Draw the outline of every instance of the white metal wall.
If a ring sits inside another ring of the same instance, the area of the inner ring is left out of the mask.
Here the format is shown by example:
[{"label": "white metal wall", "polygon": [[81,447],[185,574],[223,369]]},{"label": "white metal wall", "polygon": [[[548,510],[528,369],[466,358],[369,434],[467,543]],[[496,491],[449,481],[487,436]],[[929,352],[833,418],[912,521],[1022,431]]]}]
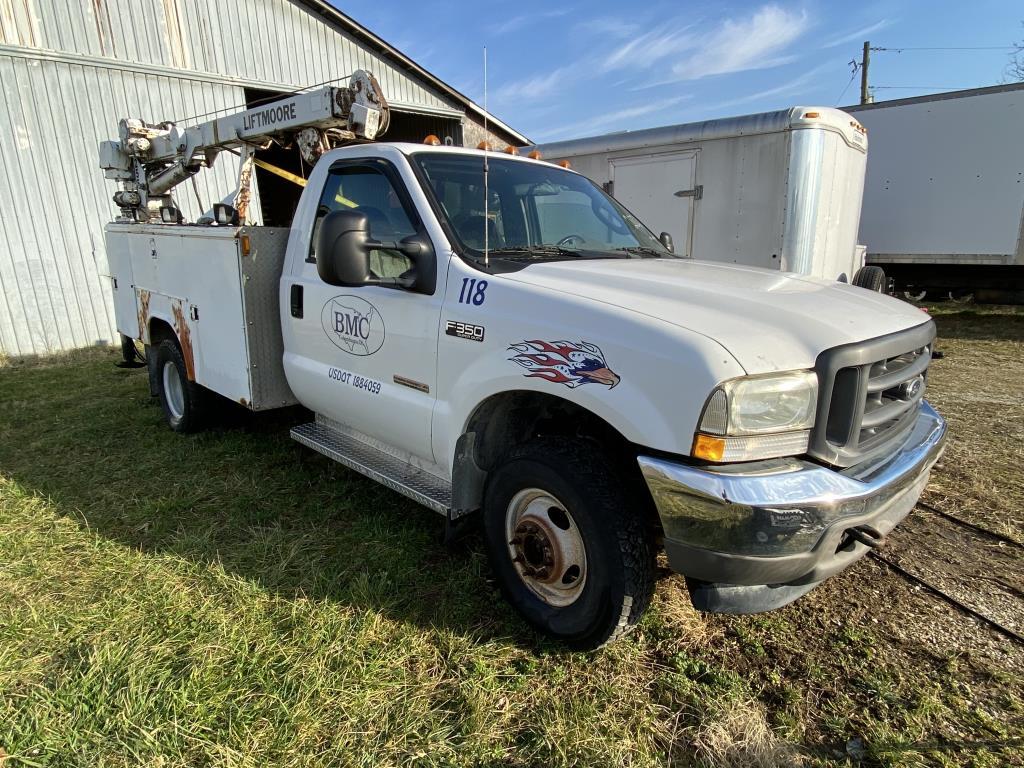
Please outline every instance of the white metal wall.
[{"label": "white metal wall", "polygon": [[[117,213],[110,199],[116,188],[98,168],[98,142],[116,137],[117,121],[127,115],[154,122],[197,115],[244,104],[244,86],[285,90],[325,81],[364,68],[374,71],[392,104],[451,116],[463,110],[287,0],[130,0],[0,0],[0,84],[4,98],[0,115],[0,355],[43,354],[113,341],[116,337],[103,249],[103,225]],[[237,167],[230,156],[222,155],[213,171],[198,175],[205,206],[230,194],[235,188]],[[176,200],[190,218],[198,214],[190,184],[177,189]]]},{"label": "white metal wall", "polygon": [[860,235],[873,261],[969,264],[1024,264],[1024,90],[1017,88],[998,91],[854,109],[853,115],[868,128],[871,143]]},{"label": "white metal wall", "polygon": [[381,58],[359,42],[342,34],[289,0],[83,0],[0,0],[0,43],[120,60],[135,65],[150,65],[212,73],[266,86],[301,87],[344,76],[361,67],[374,72],[390,102],[446,110],[458,107]]},{"label": "white metal wall", "polygon": [[[3,301],[0,305],[0,352],[9,355],[40,354],[109,342],[115,333],[103,252],[103,225],[118,213],[110,198],[116,186],[103,178],[97,159],[98,142],[116,132],[117,119],[128,114],[149,118],[168,113],[190,114],[221,108],[245,99],[241,88],[130,72],[120,69],[0,55],[0,78],[5,102],[0,106],[0,265]],[[200,189],[206,207],[235,190],[237,169],[228,157],[222,157],[212,171],[201,174]],[[189,184],[179,188],[176,199],[190,217],[199,213]]]}]

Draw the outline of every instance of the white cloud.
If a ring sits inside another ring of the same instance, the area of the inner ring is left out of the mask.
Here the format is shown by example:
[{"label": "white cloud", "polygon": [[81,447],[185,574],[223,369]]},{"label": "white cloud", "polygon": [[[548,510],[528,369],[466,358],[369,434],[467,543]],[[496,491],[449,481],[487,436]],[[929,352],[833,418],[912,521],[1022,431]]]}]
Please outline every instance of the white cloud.
[{"label": "white cloud", "polygon": [[637,90],[676,82],[699,79],[710,76],[775,67],[797,58],[786,52],[788,47],[805,33],[811,24],[806,11],[791,11],[774,4],[765,4],[746,17],[727,17],[708,29],[704,23],[692,23],[679,19],[663,23],[656,29],[634,38],[614,49],[602,62],[602,71],[630,70],[655,72],[655,76],[648,82],[638,86]]},{"label": "white cloud", "polygon": [[512,17],[504,21],[488,26],[485,31],[494,36],[499,36],[520,30],[532,24],[565,16],[571,12],[573,8],[561,8],[543,12],[523,14]]},{"label": "white cloud", "polygon": [[521,100],[535,100],[551,94],[557,87],[574,77],[576,69],[573,65],[568,65],[547,72],[533,75],[524,79],[503,84],[495,90],[494,95],[497,101],[506,105],[506,108],[514,106],[514,102]]},{"label": "white cloud", "polygon": [[883,19],[873,24],[853,32],[848,33],[832,39],[823,44],[821,48],[830,48],[854,41],[862,42],[865,36],[892,25],[894,22],[888,19]]},{"label": "white cloud", "polygon": [[703,38],[687,57],[673,66],[672,71],[675,80],[694,80],[709,76],[773,67],[791,61],[794,57],[784,53],[787,47],[804,34],[810,24],[806,11],[798,13],[785,10],[776,5],[764,5],[751,16],[741,19],[726,18],[715,31]]},{"label": "white cloud", "polygon": [[585,133],[589,135],[598,133],[603,129],[610,126],[615,127],[619,130],[630,130],[634,127],[626,122],[630,120],[667,109],[691,98],[691,95],[680,95],[625,108],[611,112],[601,113],[593,117],[538,133],[537,138],[549,141],[564,137],[575,136]]},{"label": "white cloud", "polygon": [[584,34],[609,39],[620,39],[630,37],[636,34],[640,27],[638,23],[618,18],[608,17],[598,17],[577,23],[574,27],[574,31]]},{"label": "white cloud", "polygon": [[738,97],[710,104],[702,105],[702,112],[711,112],[729,107],[766,100],[772,97],[797,94],[806,89],[822,71],[828,68],[830,64],[822,64],[780,85]]}]

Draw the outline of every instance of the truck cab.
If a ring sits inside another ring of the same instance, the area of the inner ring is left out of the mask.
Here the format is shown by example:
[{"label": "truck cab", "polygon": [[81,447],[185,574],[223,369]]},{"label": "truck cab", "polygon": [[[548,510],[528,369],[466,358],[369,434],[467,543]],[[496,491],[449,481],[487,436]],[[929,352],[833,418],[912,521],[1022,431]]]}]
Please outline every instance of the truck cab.
[{"label": "truck cab", "polygon": [[[236,377],[282,379],[289,396],[315,413],[315,420],[292,429],[294,439],[443,514],[452,528],[471,518],[482,521],[485,546],[504,596],[532,626],[571,645],[590,649],[619,637],[638,621],[652,596],[657,548],[663,545],[672,569],[685,576],[696,608],[712,611],[757,612],[787,604],[876,547],[914,506],[944,445],[945,423],[923,398],[935,328],[928,316],[908,304],[853,286],[806,276],[678,257],[634,216],[585,176],[543,160],[456,147],[373,143],[338,148],[322,155],[309,176],[290,230],[261,235],[258,228],[222,226],[224,269],[211,266],[219,256],[195,253],[205,226],[119,224],[108,229],[108,247],[120,265],[120,284],[138,299],[119,302],[119,324],[147,345],[151,380],[174,429],[193,430],[231,364],[206,362],[201,349],[247,326],[278,339],[255,343],[246,335]],[[194,258],[206,265],[183,269],[174,292],[160,289],[171,269],[142,271],[138,262]],[[237,322],[207,322],[236,290],[244,297]],[[150,324],[159,302],[197,308],[156,325]],[[245,298],[263,279],[278,300],[272,310]],[[275,353],[253,364],[252,351],[269,344]],[[157,243],[150,230],[162,228],[171,239]],[[275,404],[242,397],[254,410]],[[184,359],[183,329],[193,360]]]}]

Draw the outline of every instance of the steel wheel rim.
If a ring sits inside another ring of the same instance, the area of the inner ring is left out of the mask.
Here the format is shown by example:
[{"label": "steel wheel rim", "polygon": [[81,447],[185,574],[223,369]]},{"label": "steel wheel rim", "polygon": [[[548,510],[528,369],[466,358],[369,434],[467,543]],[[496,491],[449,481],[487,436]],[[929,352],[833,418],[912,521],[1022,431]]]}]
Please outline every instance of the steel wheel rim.
[{"label": "steel wheel rim", "polygon": [[519,578],[528,589],[546,604],[555,607],[565,607],[576,601],[584,589],[587,575],[587,557],[582,535],[575,521],[564,505],[548,492],[535,488],[521,490],[514,496],[507,507],[505,522],[509,556]]},{"label": "steel wheel rim", "polygon": [[181,419],[184,414],[184,392],[177,368],[172,361],[166,361],[162,370],[163,388],[168,409],[174,419]]}]

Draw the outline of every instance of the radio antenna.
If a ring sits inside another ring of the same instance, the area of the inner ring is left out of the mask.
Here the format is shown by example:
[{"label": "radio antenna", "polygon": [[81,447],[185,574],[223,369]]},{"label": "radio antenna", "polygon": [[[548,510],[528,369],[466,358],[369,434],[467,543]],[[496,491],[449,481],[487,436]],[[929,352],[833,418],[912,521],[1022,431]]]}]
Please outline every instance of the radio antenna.
[{"label": "radio antenna", "polygon": [[488,162],[489,140],[488,117],[487,76],[487,47],[483,46],[483,89],[484,111],[484,129],[485,135],[483,144],[484,158],[483,172],[484,188],[484,267],[489,268],[489,187],[488,183],[489,171]]}]

